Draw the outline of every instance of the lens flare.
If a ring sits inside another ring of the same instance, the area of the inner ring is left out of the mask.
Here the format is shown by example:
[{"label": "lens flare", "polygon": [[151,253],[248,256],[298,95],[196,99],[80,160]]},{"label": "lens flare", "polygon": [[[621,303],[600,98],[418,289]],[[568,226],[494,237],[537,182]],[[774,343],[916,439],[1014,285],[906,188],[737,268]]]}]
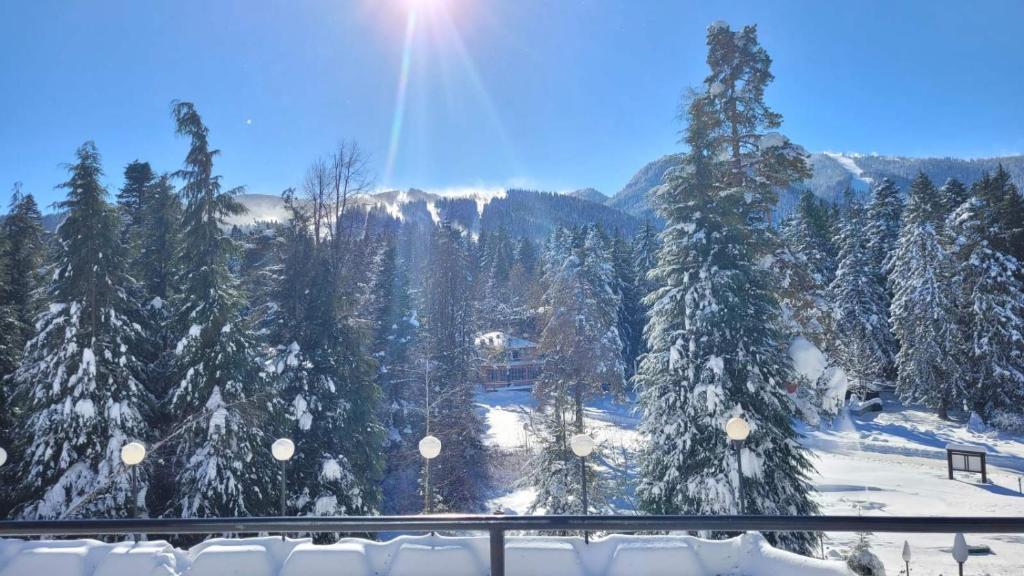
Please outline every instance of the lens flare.
[{"label": "lens flare", "polygon": [[411,65],[413,40],[415,35],[417,16],[417,10],[410,10],[408,14],[396,96],[395,108],[390,131],[389,144],[384,173],[384,184],[386,185],[390,182],[399,148],[405,112],[407,90]]}]

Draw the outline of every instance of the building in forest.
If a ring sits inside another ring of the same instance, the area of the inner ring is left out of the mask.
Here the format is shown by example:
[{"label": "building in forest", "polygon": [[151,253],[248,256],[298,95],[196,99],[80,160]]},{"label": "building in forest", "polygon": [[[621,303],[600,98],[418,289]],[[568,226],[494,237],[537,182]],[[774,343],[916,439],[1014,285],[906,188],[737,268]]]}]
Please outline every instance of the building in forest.
[{"label": "building in forest", "polygon": [[478,335],[475,339],[475,344],[482,358],[478,373],[479,381],[486,391],[513,387],[520,388],[531,388],[541,375],[543,362],[538,353],[538,343],[500,331],[493,331]]}]

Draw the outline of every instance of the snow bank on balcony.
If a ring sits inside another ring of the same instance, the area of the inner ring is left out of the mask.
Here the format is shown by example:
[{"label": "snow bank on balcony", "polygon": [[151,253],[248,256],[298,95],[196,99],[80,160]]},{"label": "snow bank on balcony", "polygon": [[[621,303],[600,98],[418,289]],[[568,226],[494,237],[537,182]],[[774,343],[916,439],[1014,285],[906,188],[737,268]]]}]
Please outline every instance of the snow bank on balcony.
[{"label": "snow bank on balcony", "polygon": [[[0,576],[322,576],[342,574],[351,576],[482,576],[489,573],[488,539],[484,537],[402,536],[384,543],[349,538],[332,545],[314,545],[307,539],[285,539],[274,537],[208,540],[185,552],[160,541],[109,544],[91,540],[47,541],[0,540]],[[614,536],[594,540],[588,545],[578,538],[556,537],[509,537],[506,541],[506,573],[510,576],[711,576],[853,576],[843,563],[803,557],[772,548],[760,534],[752,533],[728,540],[712,541],[686,536]]]}]

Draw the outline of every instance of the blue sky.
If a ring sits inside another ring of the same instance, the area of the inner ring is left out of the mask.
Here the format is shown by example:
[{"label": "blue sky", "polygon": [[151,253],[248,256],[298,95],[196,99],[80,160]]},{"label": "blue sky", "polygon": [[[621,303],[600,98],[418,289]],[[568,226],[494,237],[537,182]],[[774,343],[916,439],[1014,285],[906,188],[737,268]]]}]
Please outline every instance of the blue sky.
[{"label": "blue sky", "polygon": [[[785,117],[784,132],[807,149],[907,155],[993,156],[1024,152],[1024,2],[1018,0],[717,2],[662,0],[4,0],[0,5],[0,194],[17,180],[48,204],[61,194],[55,190],[76,147],[91,138],[103,154],[111,193],[120,185],[123,166],[134,158],[149,160],[159,172],[178,169],[187,144],[174,135],[168,105],[174,98],[194,101],[210,127],[212,144],[223,151],[216,167],[228,186],[246,185],[250,192],[274,194],[300,184],[306,165],[344,138],[357,140],[369,154],[377,186],[435,189],[516,185],[557,191],[591,186],[611,195],[645,162],[679,149],[676,111],[682,89],[699,83],[705,74],[704,30],[714,20],[758,24],[761,40],[774,59],[775,82],[766,96]],[[411,36],[402,123],[393,131],[406,36]],[[413,32],[408,34],[410,10],[417,14]]]}]

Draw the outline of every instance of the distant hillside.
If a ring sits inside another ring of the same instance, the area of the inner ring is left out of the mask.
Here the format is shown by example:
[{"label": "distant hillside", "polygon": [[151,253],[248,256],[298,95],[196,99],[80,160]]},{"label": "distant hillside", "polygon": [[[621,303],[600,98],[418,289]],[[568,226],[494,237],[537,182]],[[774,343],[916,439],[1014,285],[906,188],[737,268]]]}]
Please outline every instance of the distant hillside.
[{"label": "distant hillside", "polygon": [[[595,202],[575,195],[525,190],[491,190],[461,193],[444,196],[416,189],[389,191],[360,196],[353,200],[354,204],[372,212],[376,216],[391,218],[398,223],[414,223],[421,226],[444,221],[475,235],[482,230],[495,231],[503,228],[512,235],[529,237],[538,240],[545,238],[558,226],[568,227],[589,224],[598,224],[611,232],[632,235],[641,222],[636,218],[603,204],[607,198],[595,190],[589,189],[600,196],[600,202]],[[256,194],[245,194],[237,197],[249,211],[228,219],[228,224],[243,227],[259,222],[285,221],[288,217],[281,197]]]},{"label": "distant hillside", "polygon": [[[791,212],[803,190],[810,190],[817,196],[831,202],[839,202],[846,188],[851,188],[857,196],[866,197],[873,183],[888,177],[905,190],[914,176],[921,170],[938,184],[955,177],[968,184],[977,180],[986,172],[992,172],[1001,164],[1010,173],[1018,187],[1024,190],[1024,155],[981,159],[933,158],[917,158],[829,153],[813,153],[808,159],[813,171],[813,177],[781,192],[775,217],[784,217]],[[643,166],[623,189],[609,200],[607,204],[644,219],[653,215],[647,196],[651,188],[660,184],[665,172],[679,156],[666,156]]]},{"label": "distant hillside", "polygon": [[609,197],[594,188],[583,188],[569,193],[568,195],[574,197],[593,202],[603,204],[609,200]]},{"label": "distant hillside", "polygon": [[607,201],[607,205],[623,211],[641,219],[652,219],[656,218],[647,198],[647,193],[654,187],[660,184],[667,170],[677,164],[680,156],[676,154],[664,156],[643,166],[622,189]]}]

